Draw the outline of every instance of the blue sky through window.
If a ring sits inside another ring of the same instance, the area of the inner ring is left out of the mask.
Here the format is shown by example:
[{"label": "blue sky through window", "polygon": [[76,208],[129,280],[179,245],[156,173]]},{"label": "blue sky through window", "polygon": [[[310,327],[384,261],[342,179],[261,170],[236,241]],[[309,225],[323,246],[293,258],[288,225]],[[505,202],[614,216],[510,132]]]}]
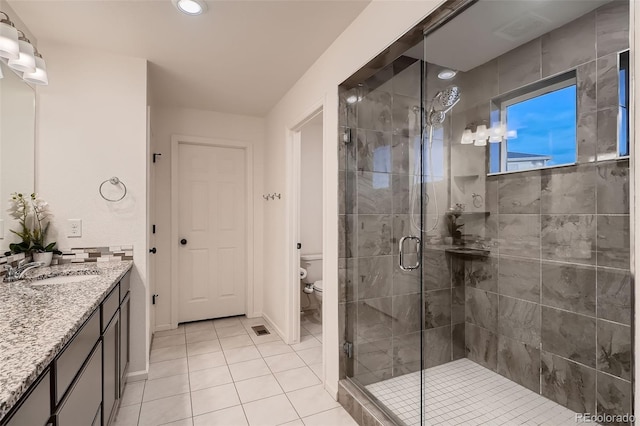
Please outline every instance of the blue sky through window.
[{"label": "blue sky through window", "polygon": [[[508,153],[519,153],[549,157],[545,165],[550,166],[575,163],[576,159],[576,86],[572,85],[567,87],[526,100],[506,107],[506,113],[507,131],[517,131],[517,137],[506,140]],[[491,148],[492,166],[494,161],[494,151],[498,153],[499,149]]]}]

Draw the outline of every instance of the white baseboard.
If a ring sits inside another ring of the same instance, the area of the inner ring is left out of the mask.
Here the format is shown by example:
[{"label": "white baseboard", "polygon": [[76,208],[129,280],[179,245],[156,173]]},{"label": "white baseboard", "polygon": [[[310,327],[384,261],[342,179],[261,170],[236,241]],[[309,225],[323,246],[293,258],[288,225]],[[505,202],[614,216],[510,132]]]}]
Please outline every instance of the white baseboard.
[{"label": "white baseboard", "polygon": [[155,327],[154,333],[157,332],[162,331],[166,331],[176,329],[177,327],[170,324],[163,324],[165,325],[160,325]]},{"label": "white baseboard", "polygon": [[325,390],[337,401],[338,399],[338,382],[332,383],[327,382],[329,381],[325,381],[324,386]]},{"label": "white baseboard", "polygon": [[146,370],[139,370],[141,371],[129,372],[127,375],[127,381],[133,382],[147,380],[148,376],[148,371]]},{"label": "white baseboard", "polygon": [[285,335],[280,328],[277,327],[271,319],[267,315],[263,313],[262,317],[272,329],[276,331],[276,332],[282,340],[286,342],[286,338]]}]

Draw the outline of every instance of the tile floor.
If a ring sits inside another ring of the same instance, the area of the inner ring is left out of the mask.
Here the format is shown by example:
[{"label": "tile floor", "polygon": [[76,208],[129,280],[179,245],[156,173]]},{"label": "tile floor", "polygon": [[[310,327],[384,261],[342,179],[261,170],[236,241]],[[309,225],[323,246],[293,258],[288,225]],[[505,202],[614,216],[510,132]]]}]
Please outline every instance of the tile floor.
[{"label": "tile floor", "polygon": [[[426,396],[426,424],[431,425],[528,425],[560,426],[576,424],[574,412],[502,376],[467,359],[462,359],[425,370]],[[366,386],[369,391],[404,422],[409,425],[420,425],[420,372],[415,372]]]},{"label": "tile floor", "polygon": [[328,426],[356,424],[346,411],[324,390],[320,380],[322,365],[322,325],[302,318],[301,323],[301,340],[299,344],[287,345],[272,331],[270,335],[256,336],[250,327],[259,324],[267,324],[261,319],[248,319],[244,316],[182,325],[176,330],[155,333],[152,347],[148,380],[127,384],[115,426],[155,425],[194,426],[286,425],[311,425]]}]

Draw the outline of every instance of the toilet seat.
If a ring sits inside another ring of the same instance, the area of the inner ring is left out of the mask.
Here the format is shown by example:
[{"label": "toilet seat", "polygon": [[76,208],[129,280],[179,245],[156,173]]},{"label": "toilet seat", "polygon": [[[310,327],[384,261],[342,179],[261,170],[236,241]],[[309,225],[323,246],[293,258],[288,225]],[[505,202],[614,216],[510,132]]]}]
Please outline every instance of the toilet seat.
[{"label": "toilet seat", "polygon": [[313,283],[313,287],[314,291],[321,293],[322,293],[323,289],[323,284],[322,280],[318,280]]}]

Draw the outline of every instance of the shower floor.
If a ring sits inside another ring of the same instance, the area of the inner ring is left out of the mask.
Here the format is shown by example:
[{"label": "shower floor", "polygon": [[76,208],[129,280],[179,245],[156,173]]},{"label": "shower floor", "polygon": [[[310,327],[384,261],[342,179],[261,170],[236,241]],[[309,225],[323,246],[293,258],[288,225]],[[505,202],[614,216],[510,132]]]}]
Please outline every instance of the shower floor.
[{"label": "shower floor", "polygon": [[[576,413],[502,376],[467,359],[462,359],[425,370],[426,378],[426,425],[433,425],[548,425],[576,425],[575,417]],[[420,425],[420,400],[415,394],[420,387],[420,371],[365,386],[372,394],[407,425]]]}]

